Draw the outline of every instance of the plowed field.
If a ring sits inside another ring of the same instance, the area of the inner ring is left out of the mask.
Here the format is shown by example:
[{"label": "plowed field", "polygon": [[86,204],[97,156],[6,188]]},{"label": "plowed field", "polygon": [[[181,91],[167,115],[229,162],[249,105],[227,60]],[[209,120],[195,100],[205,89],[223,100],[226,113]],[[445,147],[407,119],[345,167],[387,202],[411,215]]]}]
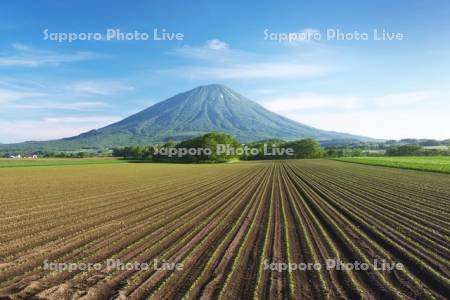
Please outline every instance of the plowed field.
[{"label": "plowed field", "polygon": [[[375,299],[445,299],[450,293],[449,265],[450,175],[417,171],[385,168],[325,160],[299,160],[295,161],[257,162],[210,165],[128,164],[2,168],[0,172],[0,299],[147,299],[334,299],[338,298],[357,299],[363,297]],[[121,267],[107,267],[108,261],[121,262]],[[73,269],[54,269],[71,264]]]}]

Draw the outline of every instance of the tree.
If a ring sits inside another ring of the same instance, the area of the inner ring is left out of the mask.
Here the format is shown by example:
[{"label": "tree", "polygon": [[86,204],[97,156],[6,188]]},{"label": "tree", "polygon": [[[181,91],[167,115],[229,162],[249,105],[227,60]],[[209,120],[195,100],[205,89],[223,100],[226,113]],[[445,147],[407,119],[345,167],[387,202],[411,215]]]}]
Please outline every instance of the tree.
[{"label": "tree", "polygon": [[317,158],[322,156],[323,152],[321,147],[319,143],[314,139],[308,138],[310,139],[306,139],[290,142],[288,142],[282,145],[282,147],[287,148],[292,148],[294,151],[294,158]]},{"label": "tree", "polygon": [[87,156],[88,155],[84,152],[78,152],[76,155],[76,157],[81,158],[83,158]]},{"label": "tree", "polygon": [[360,149],[354,149],[353,151],[352,149],[351,156],[354,157],[358,157],[362,156],[362,152],[363,153]]},{"label": "tree", "polygon": [[334,148],[331,148],[327,149],[325,153],[326,157],[335,157],[339,156],[336,154],[338,154],[336,149]]},{"label": "tree", "polygon": [[153,146],[145,146],[143,149],[142,155],[142,159],[149,160],[151,160],[153,157],[154,151],[155,151]]},{"label": "tree", "polygon": [[[217,153],[218,145],[227,145],[235,149],[239,148],[241,146],[231,135],[223,133],[212,132],[199,137],[198,137],[181,142],[177,144],[176,148],[181,149],[181,148],[190,149],[202,149],[194,155],[189,154],[177,159],[184,162],[193,162],[197,163],[202,162],[224,162],[238,157],[232,153]],[[205,149],[211,150],[207,153],[206,153]]]}]

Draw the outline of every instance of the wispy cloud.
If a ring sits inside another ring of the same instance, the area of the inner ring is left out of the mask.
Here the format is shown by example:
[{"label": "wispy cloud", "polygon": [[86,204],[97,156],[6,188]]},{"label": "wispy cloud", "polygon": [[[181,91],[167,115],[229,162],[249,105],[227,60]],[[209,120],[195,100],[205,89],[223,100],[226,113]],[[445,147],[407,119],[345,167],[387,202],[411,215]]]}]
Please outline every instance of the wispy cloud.
[{"label": "wispy cloud", "polygon": [[315,93],[299,93],[275,97],[268,96],[262,103],[266,108],[295,120],[318,128],[345,132],[378,138],[397,139],[408,137],[445,139],[450,137],[450,132],[446,129],[450,127],[450,93],[446,91],[407,91],[403,92],[372,96],[319,94]]},{"label": "wispy cloud", "polygon": [[44,96],[45,94],[37,92],[30,92],[14,90],[6,89],[1,89],[0,87],[0,105],[4,105],[12,103],[16,101],[29,99]]},{"label": "wispy cloud", "polygon": [[207,80],[211,79],[215,80],[232,79],[239,80],[243,79],[286,78],[303,78],[319,76],[326,74],[337,69],[336,66],[308,60],[304,59],[297,53],[293,53],[291,49],[288,53],[280,53],[272,55],[264,55],[231,48],[226,42],[216,39],[206,41],[204,45],[200,46],[185,46],[175,49],[170,53],[196,62],[191,66],[162,71],[172,74],[185,77],[189,79]]},{"label": "wispy cloud", "polygon": [[242,52],[234,49],[231,49],[227,43],[217,39],[208,40],[201,46],[195,46],[185,45],[181,47],[174,49],[169,53],[185,58],[199,60],[203,61],[220,62],[229,62],[246,55]]},{"label": "wispy cloud", "polygon": [[4,82],[0,79],[0,111],[15,110],[15,109],[28,110],[44,110],[48,109],[61,110],[71,110],[86,111],[99,109],[108,106],[108,98],[120,95],[121,93],[133,90],[134,88],[125,82],[117,80],[89,80],[83,81],[65,82],[57,84],[36,84],[32,85],[15,82],[11,85],[11,81]]},{"label": "wispy cloud", "polygon": [[47,140],[78,135],[79,134],[96,128],[100,128],[120,120],[120,117],[114,116],[104,116],[100,117],[84,116],[66,117],[52,117],[35,120],[5,121],[0,119],[0,128],[2,128],[0,135],[0,140],[7,143],[12,142],[19,142],[31,140]]},{"label": "wispy cloud", "polygon": [[21,44],[12,44],[13,51],[10,53],[6,53],[0,54],[0,66],[9,67],[13,66],[18,67],[37,67],[46,65],[55,66],[65,63],[67,63],[88,60],[98,57],[97,55],[91,52],[86,52],[80,51],[63,53],[46,50],[42,50]]},{"label": "wispy cloud", "polygon": [[261,89],[257,89],[256,88],[255,93],[262,95],[268,95],[276,93],[277,91],[276,89],[266,88],[259,88]]},{"label": "wispy cloud", "polygon": [[212,39],[214,40],[210,40],[206,41],[206,47],[213,50],[223,50],[228,49],[228,44],[224,42],[217,39]]},{"label": "wispy cloud", "polygon": [[450,103],[450,92],[434,91],[414,91],[412,92],[405,92],[389,94],[374,98],[374,101],[377,106],[385,108],[396,107],[407,107],[411,105],[419,105],[441,103]]},{"label": "wispy cloud", "polygon": [[120,96],[122,92],[134,89],[125,82],[118,80],[96,80],[52,82],[39,82],[35,83],[25,82],[21,83],[17,80],[4,80],[0,79],[0,141],[4,143],[11,142],[19,142],[29,140],[46,140],[71,136],[113,123],[121,119],[121,117],[109,115],[114,97]]},{"label": "wispy cloud", "polygon": [[323,109],[353,109],[358,107],[362,99],[356,96],[341,96],[310,93],[297,93],[299,94],[287,95],[285,96],[272,98],[261,103],[267,108],[273,111],[281,113],[287,113],[300,110]]},{"label": "wispy cloud", "polygon": [[82,98],[74,98],[71,94],[58,93],[54,91],[48,91],[46,92],[37,90],[33,91],[0,88],[0,111],[10,111],[19,109],[23,111],[26,110],[46,110],[50,109],[61,110],[78,110],[82,111],[96,109],[107,106],[107,103],[103,101],[89,100],[79,100]]},{"label": "wispy cloud", "polygon": [[58,124],[70,124],[81,123],[108,124],[120,120],[120,117],[116,116],[103,116],[97,117],[99,116],[73,116],[71,117],[48,117],[43,119],[43,121],[47,123]]},{"label": "wispy cloud", "polygon": [[85,94],[97,96],[97,95],[101,96],[105,96],[114,95],[122,92],[131,91],[135,88],[125,82],[117,81],[107,81],[91,80],[89,81],[81,81],[75,82],[66,86],[67,91],[78,94]]},{"label": "wispy cloud", "polygon": [[22,102],[17,103],[13,103],[3,108],[6,109],[35,110],[68,110],[73,111],[71,110],[82,111],[90,111],[108,106],[107,102],[97,101],[78,101],[72,102],[50,101],[42,100],[38,99],[34,99],[33,101],[28,103]]},{"label": "wispy cloud", "polygon": [[450,109],[439,111],[427,109],[423,110],[417,109],[413,110],[390,110],[372,111],[368,110],[362,111],[339,111],[294,113],[286,115],[292,119],[319,128],[361,135],[374,138],[385,139],[419,138],[450,139],[450,132],[445,129],[450,128],[450,117],[449,119]]},{"label": "wispy cloud", "polygon": [[[216,39],[206,41],[202,46],[192,46],[186,45],[176,49],[170,53],[193,61],[192,66],[166,70],[162,72],[184,77],[193,80],[228,80],[278,78],[282,79],[291,78],[303,78],[319,76],[326,74],[338,69],[337,66],[314,61],[309,59],[307,61],[294,49],[288,49],[289,53],[279,53],[263,55],[259,53],[246,51],[232,48],[226,42]],[[285,47],[282,51],[286,51]]]},{"label": "wispy cloud", "polygon": [[375,110],[396,109],[407,110],[413,107],[415,108],[420,107],[424,108],[429,107],[450,107],[450,92],[444,91],[408,91],[406,92],[392,93],[384,95],[373,96],[349,95],[338,95],[314,93],[305,92],[301,93],[282,94],[279,96],[275,93],[268,95],[262,104],[269,109],[281,113],[291,113],[296,111],[313,110],[363,110],[368,109]]},{"label": "wispy cloud", "polygon": [[186,75],[191,79],[217,79],[221,80],[226,79],[251,79],[274,78],[290,78],[294,77],[299,78],[313,77],[321,75],[332,70],[330,66],[299,63],[293,62],[289,63],[285,62],[274,62],[272,63],[264,63],[242,64],[226,67],[206,67],[192,68],[184,70]]}]

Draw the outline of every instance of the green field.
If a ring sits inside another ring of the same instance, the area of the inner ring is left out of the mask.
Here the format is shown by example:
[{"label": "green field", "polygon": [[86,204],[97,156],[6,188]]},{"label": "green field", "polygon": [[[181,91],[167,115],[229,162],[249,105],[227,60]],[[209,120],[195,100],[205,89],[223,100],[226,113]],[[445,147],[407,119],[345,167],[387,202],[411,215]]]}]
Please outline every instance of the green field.
[{"label": "green field", "polygon": [[124,163],[129,162],[125,160],[105,158],[105,159],[100,158],[88,159],[50,159],[43,158],[41,159],[0,159],[0,168],[19,167],[31,167],[54,166],[59,166],[80,165],[103,164],[111,164]]},{"label": "green field", "polygon": [[422,156],[410,156],[406,157],[353,157],[337,158],[336,160],[355,163],[380,166],[400,168],[417,170],[439,172],[446,173],[450,173],[450,157],[446,156],[434,156],[430,157]]}]

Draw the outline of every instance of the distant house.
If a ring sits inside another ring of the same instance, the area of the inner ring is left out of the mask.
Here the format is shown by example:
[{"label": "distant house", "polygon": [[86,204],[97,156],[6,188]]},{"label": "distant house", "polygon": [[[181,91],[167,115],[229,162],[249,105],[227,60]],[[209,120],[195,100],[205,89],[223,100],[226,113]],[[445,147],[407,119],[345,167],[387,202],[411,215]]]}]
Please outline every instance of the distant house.
[{"label": "distant house", "polygon": [[9,156],[10,159],[23,159],[21,158],[28,159],[37,159],[38,157],[37,155],[23,156],[20,154],[19,154],[15,156],[13,155]]}]

